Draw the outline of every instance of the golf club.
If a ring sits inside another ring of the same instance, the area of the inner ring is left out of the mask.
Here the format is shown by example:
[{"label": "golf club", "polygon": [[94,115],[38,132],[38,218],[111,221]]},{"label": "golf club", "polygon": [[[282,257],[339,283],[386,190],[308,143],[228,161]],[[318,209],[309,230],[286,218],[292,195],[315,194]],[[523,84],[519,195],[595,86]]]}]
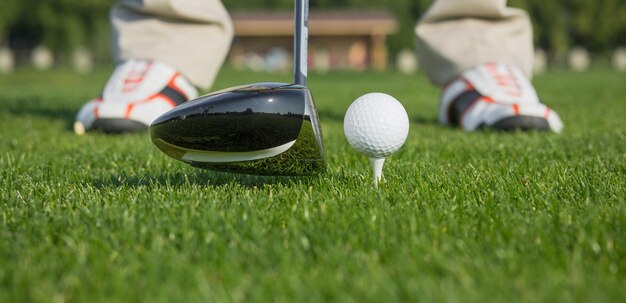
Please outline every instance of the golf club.
[{"label": "golf club", "polygon": [[270,82],[250,84],[219,91],[184,103],[157,118],[150,127],[151,141],[162,151],[169,156],[199,168],[221,171],[259,175],[312,175],[326,170],[321,130],[312,95],[307,86],[308,0],[295,0],[294,69],[294,84]]}]

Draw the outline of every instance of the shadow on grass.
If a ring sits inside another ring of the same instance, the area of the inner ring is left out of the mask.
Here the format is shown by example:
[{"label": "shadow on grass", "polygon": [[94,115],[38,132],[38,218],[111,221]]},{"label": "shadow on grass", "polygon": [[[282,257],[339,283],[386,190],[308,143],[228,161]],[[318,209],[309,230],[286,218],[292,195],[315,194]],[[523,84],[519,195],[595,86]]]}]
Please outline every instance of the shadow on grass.
[{"label": "shadow on grass", "polygon": [[230,186],[238,186],[251,189],[258,188],[268,185],[292,186],[311,183],[315,177],[290,177],[268,176],[256,176],[198,170],[191,173],[177,172],[168,172],[158,175],[135,175],[137,176],[122,174],[92,179],[91,183],[98,189],[126,188],[149,187],[155,188],[159,187],[176,188],[180,188],[192,186],[221,187]]},{"label": "shadow on grass", "polygon": [[71,131],[75,116],[78,111],[78,108],[69,108],[62,105],[55,105],[54,103],[44,102],[36,98],[28,97],[29,98],[24,97],[22,98],[12,98],[10,102],[8,102],[1,107],[0,108],[0,113],[5,113],[11,116],[21,117],[26,116],[38,117],[47,119],[60,120],[64,121],[66,130]]}]

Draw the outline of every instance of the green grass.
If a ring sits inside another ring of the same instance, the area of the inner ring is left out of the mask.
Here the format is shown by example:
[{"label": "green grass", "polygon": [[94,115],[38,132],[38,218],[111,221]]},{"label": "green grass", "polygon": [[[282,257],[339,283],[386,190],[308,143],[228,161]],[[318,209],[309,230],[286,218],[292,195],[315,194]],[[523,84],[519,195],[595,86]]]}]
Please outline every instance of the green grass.
[{"label": "green grass", "polygon": [[[329,165],[326,174],[310,178],[251,177],[200,171],[162,155],[150,142],[147,134],[116,136],[93,134],[79,138],[70,131],[74,115],[84,101],[98,93],[108,75],[108,70],[84,77],[60,70],[43,74],[27,71],[0,77],[0,302],[308,302],[331,301],[354,302],[435,302],[622,302],[626,285],[626,91],[624,74],[599,70],[586,73],[552,72],[534,80],[544,100],[558,110],[566,126],[563,135],[532,133],[469,133],[436,125],[438,91],[421,76],[408,77],[392,73],[336,73],[310,75],[310,83],[322,120]],[[385,182],[378,191],[372,188],[367,159],[353,151],[342,135],[342,115],[355,97],[375,90],[395,95],[406,107],[413,124],[406,146],[386,161]],[[272,80],[289,81],[289,75],[252,74],[225,69],[214,89],[245,83]]]}]

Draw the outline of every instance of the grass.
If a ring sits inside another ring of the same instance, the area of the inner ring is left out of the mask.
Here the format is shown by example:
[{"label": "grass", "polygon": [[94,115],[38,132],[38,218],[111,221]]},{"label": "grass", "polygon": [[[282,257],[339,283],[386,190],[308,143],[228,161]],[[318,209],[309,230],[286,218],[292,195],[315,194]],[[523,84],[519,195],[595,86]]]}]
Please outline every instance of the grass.
[{"label": "grass", "polygon": [[[310,76],[310,83],[321,117],[329,164],[327,174],[310,178],[250,177],[197,170],[164,156],[150,143],[147,134],[116,136],[93,134],[79,138],[70,131],[74,115],[84,101],[97,94],[109,74],[106,70],[85,77],[64,71],[41,73],[22,71],[0,79],[0,302],[306,302],[329,301],[356,302],[422,301],[471,302],[622,302],[626,280],[626,93],[624,74],[598,70],[585,73],[552,72],[534,80],[544,100],[558,110],[566,125],[563,135],[532,133],[468,133],[436,125],[438,91],[421,76],[404,76],[392,73],[359,73],[341,72]],[[382,91],[396,96],[406,107],[413,124],[406,146],[386,161],[385,182],[378,191],[373,189],[367,160],[351,149],[342,134],[342,115],[355,97],[370,91]],[[270,80],[289,81],[289,76],[239,72],[227,69],[222,72],[214,89],[245,83]]]}]

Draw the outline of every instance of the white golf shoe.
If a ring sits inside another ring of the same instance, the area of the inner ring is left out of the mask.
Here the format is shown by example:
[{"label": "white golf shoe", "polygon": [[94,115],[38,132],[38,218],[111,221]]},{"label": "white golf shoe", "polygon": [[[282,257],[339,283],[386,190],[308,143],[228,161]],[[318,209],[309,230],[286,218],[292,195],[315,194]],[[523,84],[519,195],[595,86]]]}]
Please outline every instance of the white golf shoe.
[{"label": "white golf shoe", "polygon": [[530,82],[516,66],[505,64],[482,64],[466,71],[457,79],[444,88],[440,103],[439,120],[441,124],[459,126],[468,131],[486,128],[501,130],[550,130],[557,133],[562,132],[563,124],[557,113],[540,101],[534,88]]},{"label": "white golf shoe", "polygon": [[124,133],[142,131],[146,130],[157,117],[184,102],[198,96],[197,90],[179,73],[171,67],[158,62],[132,59],[124,62],[117,67],[107,83],[101,95],[85,104],[78,113],[74,125],[74,132],[80,135],[92,130],[97,130],[107,133]]}]

